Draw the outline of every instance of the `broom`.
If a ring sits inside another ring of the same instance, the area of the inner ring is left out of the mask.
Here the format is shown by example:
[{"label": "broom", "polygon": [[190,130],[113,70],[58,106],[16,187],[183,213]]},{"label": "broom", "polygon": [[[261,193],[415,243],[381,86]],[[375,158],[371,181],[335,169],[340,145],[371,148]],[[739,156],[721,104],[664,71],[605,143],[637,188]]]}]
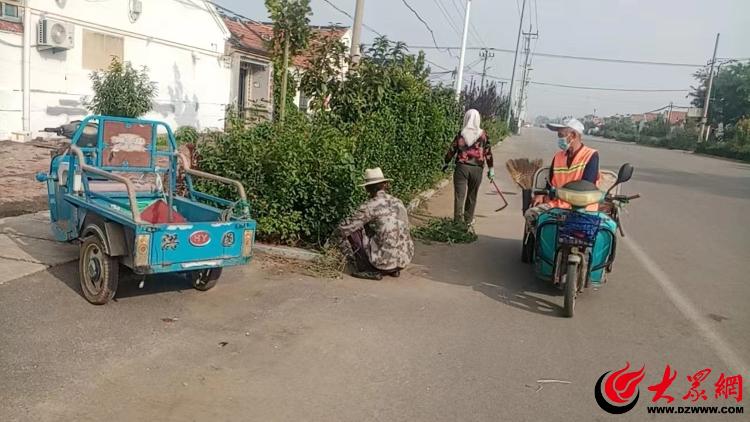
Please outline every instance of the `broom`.
[{"label": "broom", "polygon": [[543,167],[543,159],[537,159],[519,158],[517,159],[509,159],[506,163],[506,167],[511,177],[519,186],[522,190],[522,201],[523,205],[522,212],[524,212],[530,207],[531,203],[532,190],[534,187],[534,178],[536,171]]}]

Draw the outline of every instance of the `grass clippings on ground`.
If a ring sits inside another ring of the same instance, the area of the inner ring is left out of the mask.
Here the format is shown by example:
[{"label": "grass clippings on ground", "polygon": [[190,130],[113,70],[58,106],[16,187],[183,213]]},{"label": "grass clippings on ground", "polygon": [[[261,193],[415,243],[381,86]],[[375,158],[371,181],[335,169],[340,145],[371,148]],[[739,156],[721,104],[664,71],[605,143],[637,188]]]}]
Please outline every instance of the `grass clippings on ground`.
[{"label": "grass clippings on ground", "polygon": [[412,236],[415,238],[427,243],[436,242],[452,244],[459,243],[470,243],[477,240],[477,236],[470,225],[461,221],[455,221],[451,218],[433,218],[426,221],[426,223],[412,229]]}]

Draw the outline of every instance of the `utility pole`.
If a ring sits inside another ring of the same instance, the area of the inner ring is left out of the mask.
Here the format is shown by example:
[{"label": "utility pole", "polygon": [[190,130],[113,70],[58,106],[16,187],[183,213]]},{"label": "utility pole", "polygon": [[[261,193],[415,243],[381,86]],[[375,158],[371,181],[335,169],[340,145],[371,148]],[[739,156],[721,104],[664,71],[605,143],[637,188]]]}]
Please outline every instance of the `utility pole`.
[{"label": "utility pole", "polygon": [[490,58],[494,57],[494,52],[492,52],[485,48],[484,48],[480,51],[480,55],[484,60],[483,69],[481,78],[481,82],[480,85],[482,90],[484,87],[485,78],[486,74],[487,62],[488,58]]},{"label": "utility pole", "polygon": [[[700,142],[708,139],[708,133],[710,130],[706,132],[706,127],[707,122],[708,110],[710,99],[714,75],[713,71],[716,60],[717,52],[719,41],[720,34],[717,32],[716,38],[715,45],[713,53],[713,57],[710,64],[710,70],[706,95],[704,103],[703,112],[701,123],[700,135],[698,141]],[[705,132],[705,140],[704,137],[704,130]]]},{"label": "utility pole", "polygon": [[468,35],[470,12],[471,0],[467,0],[465,10],[465,14],[463,32],[462,36],[459,62],[457,80],[456,78],[455,92],[456,99],[457,101],[460,97],[462,89],[463,77],[463,71],[465,60],[466,46]]},{"label": "utility pole", "polygon": [[531,68],[530,66],[531,62],[531,40],[538,37],[538,32],[532,33],[530,28],[529,32],[524,32],[523,34],[525,38],[525,45],[524,52],[525,56],[523,68],[522,81],[519,92],[518,109],[516,117],[517,119],[517,133],[520,133],[520,129],[523,111],[525,107],[527,87],[528,87]]},{"label": "utility pole", "polygon": [[360,42],[364,8],[364,0],[356,0],[356,4],[354,20],[352,31],[352,36],[350,53],[352,64],[356,66],[359,62],[361,57],[360,48]]},{"label": "utility pole", "polygon": [[282,83],[280,95],[280,111],[279,120],[283,126],[285,116],[287,89],[288,73],[290,49],[290,43],[289,36],[288,32],[285,32],[283,60],[282,77]]},{"label": "utility pole", "polygon": [[515,73],[517,65],[518,52],[520,43],[520,39],[522,31],[523,20],[525,11],[526,0],[523,0],[519,23],[516,46],[512,71],[510,85],[509,101],[507,114],[506,119],[506,124],[509,128],[513,105],[513,101],[514,83]]}]

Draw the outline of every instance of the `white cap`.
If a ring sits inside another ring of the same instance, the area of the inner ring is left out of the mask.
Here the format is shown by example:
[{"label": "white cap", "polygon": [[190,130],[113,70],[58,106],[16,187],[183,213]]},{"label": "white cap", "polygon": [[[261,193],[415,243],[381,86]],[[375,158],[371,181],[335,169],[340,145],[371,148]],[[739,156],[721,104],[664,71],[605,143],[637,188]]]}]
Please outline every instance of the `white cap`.
[{"label": "white cap", "polygon": [[557,131],[564,128],[569,128],[573,130],[583,136],[584,129],[584,125],[578,120],[574,118],[564,120],[562,124],[552,124],[554,123],[547,124],[547,128],[553,131]]}]

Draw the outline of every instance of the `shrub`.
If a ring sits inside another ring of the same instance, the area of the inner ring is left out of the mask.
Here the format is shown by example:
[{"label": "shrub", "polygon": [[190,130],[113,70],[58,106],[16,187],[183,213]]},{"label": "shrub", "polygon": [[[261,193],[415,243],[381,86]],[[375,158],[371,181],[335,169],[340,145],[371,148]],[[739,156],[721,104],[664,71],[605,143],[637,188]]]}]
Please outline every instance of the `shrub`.
[{"label": "shrub", "polygon": [[152,108],[152,102],[158,92],[155,83],[151,82],[145,66],[138,70],[134,69],[129,62],[123,64],[114,56],[106,71],[93,71],[90,76],[94,97],[85,104],[94,114],[136,118],[148,113]]},{"label": "shrub", "polygon": [[[317,246],[322,246],[340,221],[365,198],[365,190],[358,186],[365,168],[381,167],[388,178],[392,178],[391,193],[406,202],[444,176],[440,170],[446,148],[457,132],[462,118],[460,105],[450,89],[429,86],[423,56],[407,56],[381,39],[345,81],[331,80],[325,91],[332,94],[328,111],[319,104],[311,118],[291,110],[283,126],[269,121],[249,128],[236,118],[230,119],[226,133],[210,135],[206,142],[198,142],[199,166],[204,170],[240,180],[247,188],[253,216],[259,223],[259,238],[266,241]],[[230,197],[235,194],[227,187],[205,183],[201,186],[212,193]]]},{"label": "shrub", "polygon": [[[204,170],[240,180],[246,188],[253,215],[259,223],[259,237],[267,241],[291,244],[302,243],[322,245],[335,226],[352,207],[356,181],[352,155],[354,140],[326,122],[311,121],[297,113],[288,115],[284,127],[270,122],[247,128],[237,123],[226,133],[212,134],[207,142],[199,142],[200,167]],[[200,186],[219,196],[233,197],[237,194],[229,187],[205,182]]]},{"label": "shrub", "polygon": [[482,124],[492,144],[495,145],[500,142],[506,137],[508,136],[509,132],[508,128],[504,121],[498,118],[496,118]]},{"label": "shrub", "polygon": [[199,138],[199,134],[197,130],[190,126],[180,126],[174,133],[175,139],[178,146],[180,145],[195,144]]},{"label": "shrub", "polygon": [[627,142],[635,142],[637,139],[637,134],[633,133],[626,132],[622,133],[618,133],[614,134],[615,139],[620,141]]},{"label": "shrub", "polygon": [[739,145],[726,142],[711,143],[703,142],[698,144],[695,151],[701,153],[750,162],[750,145]]},{"label": "shrub", "polygon": [[671,149],[693,150],[696,146],[698,137],[698,133],[694,129],[676,128],[665,138],[662,139],[662,146]]}]

